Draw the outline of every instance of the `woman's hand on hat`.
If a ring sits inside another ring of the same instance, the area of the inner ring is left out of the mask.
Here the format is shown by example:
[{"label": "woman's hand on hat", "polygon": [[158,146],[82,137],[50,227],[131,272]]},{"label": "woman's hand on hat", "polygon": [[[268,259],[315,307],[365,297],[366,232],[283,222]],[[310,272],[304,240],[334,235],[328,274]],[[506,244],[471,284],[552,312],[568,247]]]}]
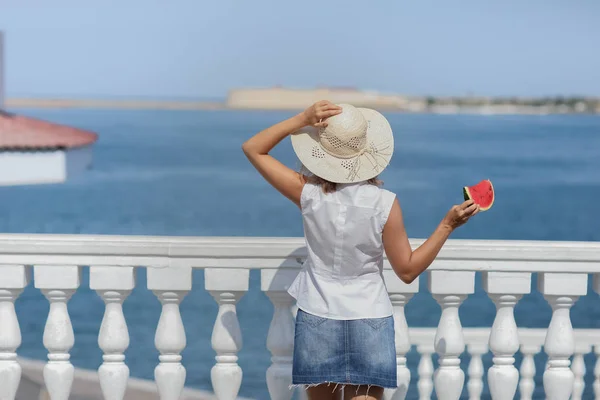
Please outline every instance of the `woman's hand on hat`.
[{"label": "woman's hand on hat", "polygon": [[453,230],[461,226],[467,222],[470,218],[478,213],[480,209],[479,205],[473,202],[473,200],[467,200],[460,205],[456,205],[451,208],[448,212],[443,221],[444,225],[448,227]]},{"label": "woman's hand on hat", "polygon": [[335,115],[342,113],[343,109],[340,107],[326,100],[315,103],[304,111],[303,114],[306,124],[311,126],[318,127],[326,127],[327,123],[326,119]]}]

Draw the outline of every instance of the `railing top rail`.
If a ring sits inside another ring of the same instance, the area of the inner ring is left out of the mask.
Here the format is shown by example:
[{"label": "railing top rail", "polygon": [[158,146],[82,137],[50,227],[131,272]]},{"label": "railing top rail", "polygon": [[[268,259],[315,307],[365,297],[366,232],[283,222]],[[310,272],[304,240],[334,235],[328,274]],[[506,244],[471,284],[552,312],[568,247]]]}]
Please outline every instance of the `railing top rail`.
[{"label": "railing top rail", "polygon": [[[415,345],[427,345],[432,344],[438,328],[408,327],[411,343]],[[547,329],[543,328],[518,328],[519,339],[522,344],[532,344],[543,345],[547,334]],[[488,344],[491,327],[479,327],[477,328],[463,327],[462,330],[465,342],[468,344]],[[600,329],[577,329],[573,329],[575,341],[588,344],[600,346]]]},{"label": "railing top rail", "polygon": [[[306,256],[304,238],[228,237],[142,236],[28,234],[1,234],[0,239],[0,264],[93,265],[140,265],[152,267],[186,266],[201,267],[288,268],[299,267]],[[600,273],[600,242],[472,240],[451,239],[445,245],[431,268],[441,270],[502,271]],[[410,241],[413,247],[419,246],[424,240],[414,239]]]}]

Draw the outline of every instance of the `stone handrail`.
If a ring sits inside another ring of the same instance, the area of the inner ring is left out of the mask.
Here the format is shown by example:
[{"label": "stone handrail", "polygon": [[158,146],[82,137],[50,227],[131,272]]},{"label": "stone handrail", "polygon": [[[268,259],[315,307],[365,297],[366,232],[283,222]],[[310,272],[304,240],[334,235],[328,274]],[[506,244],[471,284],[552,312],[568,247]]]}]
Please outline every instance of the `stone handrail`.
[{"label": "stone handrail", "polygon": [[[118,266],[143,265],[147,267],[190,266],[197,268],[212,267],[236,267],[240,265],[246,268],[298,268],[306,254],[303,238],[219,237],[174,237],[87,235],[54,235],[0,234],[0,264],[21,263],[32,265],[39,261],[45,265],[88,264],[103,263]],[[430,270],[538,272],[565,272],[564,263],[569,263],[569,273],[599,273],[600,253],[600,242],[530,241],[472,240],[452,239],[445,244]],[[414,249],[424,241],[414,238],[411,243]],[[267,265],[261,264],[266,260],[272,260]]]},{"label": "stone handrail", "polygon": [[[260,269],[261,287],[275,307],[266,346],[273,356],[267,372],[267,385],[272,399],[291,399],[291,359],[293,346],[294,304],[287,290],[306,256],[303,238],[222,238],[56,235],[0,235],[0,383],[0,399],[14,399],[21,373],[16,354],[22,338],[13,302],[29,283],[32,270],[36,289],[40,289],[51,304],[42,340],[49,353],[43,376],[52,400],[68,400],[74,374],[69,353],[75,340],[66,303],[80,285],[81,266],[90,266],[90,288],[97,291],[107,305],[97,341],[105,354],[97,374],[105,399],[123,399],[129,375],[124,353],[129,345],[129,333],[122,309],[123,303],[135,285],[135,268],[147,268],[147,286],[161,301],[162,311],[155,334],[155,344],[160,354],[155,376],[160,398],[177,399],[182,391],[186,374],[180,358],[187,341],[178,305],[192,287],[192,268],[204,268],[206,289],[220,306],[213,329],[212,346],[217,355],[211,378],[217,399],[228,400],[237,398],[242,378],[242,371],[237,362],[242,340],[236,309],[237,302],[249,288],[249,269]],[[513,399],[519,385],[521,399],[532,398],[533,390],[529,355],[539,351],[541,337],[549,361],[542,377],[547,399],[556,400],[581,398],[582,382],[579,342],[598,353],[598,347],[587,335],[572,329],[569,310],[578,298],[587,294],[588,274],[593,274],[593,290],[600,292],[600,243],[511,241],[450,240],[423,278],[427,279],[429,290],[442,309],[438,328],[428,334],[408,327],[404,315],[404,306],[419,289],[418,279],[407,285],[397,278],[386,260],[383,274],[394,309],[399,389],[385,392],[388,399],[404,399],[410,380],[410,372],[406,364],[406,355],[414,344],[426,353],[427,346],[440,357],[435,375],[425,356],[418,380],[422,398],[428,398],[434,388],[439,400],[457,400],[463,391],[466,376],[460,366],[460,357],[466,348],[477,355],[469,368],[468,391],[473,399],[481,394],[483,370],[477,359],[489,349],[495,356],[486,376],[493,399]],[[482,272],[483,287],[497,307],[497,314],[489,333],[475,337],[461,326],[458,310],[465,298],[474,293],[476,271]],[[552,317],[548,329],[535,334],[538,342],[528,343],[530,331],[517,329],[513,313],[515,305],[523,295],[531,292],[532,273],[538,273],[538,289],[552,307]],[[520,384],[514,356],[520,350],[525,355]],[[600,365],[593,374],[596,397],[600,398]],[[433,345],[414,343],[427,336]],[[416,247],[422,242],[414,239],[411,244]]]}]

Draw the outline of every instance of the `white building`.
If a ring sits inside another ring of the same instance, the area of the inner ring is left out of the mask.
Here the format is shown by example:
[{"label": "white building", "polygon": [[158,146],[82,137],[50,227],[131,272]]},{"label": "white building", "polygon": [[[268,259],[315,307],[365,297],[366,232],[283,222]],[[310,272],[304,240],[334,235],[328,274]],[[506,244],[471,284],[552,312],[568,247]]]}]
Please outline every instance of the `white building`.
[{"label": "white building", "polygon": [[0,186],[51,183],[60,183],[80,173],[91,166],[92,158],[92,146],[97,139],[97,135],[91,132],[25,117],[3,111],[4,89],[4,68],[3,35],[0,31]]}]

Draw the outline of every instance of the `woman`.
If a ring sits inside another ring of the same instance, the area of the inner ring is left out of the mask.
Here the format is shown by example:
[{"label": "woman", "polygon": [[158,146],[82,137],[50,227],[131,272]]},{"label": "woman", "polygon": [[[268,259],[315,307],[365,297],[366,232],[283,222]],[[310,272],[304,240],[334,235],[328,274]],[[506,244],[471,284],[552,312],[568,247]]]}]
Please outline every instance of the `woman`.
[{"label": "woman", "polygon": [[[405,229],[400,205],[392,192],[380,188],[377,176],[388,164],[393,152],[393,137],[391,128],[384,116],[373,110],[321,101],[299,114],[259,133],[244,143],[242,148],[251,163],[269,183],[301,209],[308,253],[308,257],[301,271],[289,289],[298,304],[293,360],[292,385],[306,387],[310,400],[343,399],[382,399],[384,387],[397,387],[393,310],[382,277],[384,250],[394,271],[403,282],[410,283],[430,265],[451,233],[479,211],[478,206],[471,201],[452,207],[429,238],[416,250],[412,251]],[[297,157],[311,174],[304,175],[285,166],[268,153],[289,134]]]}]

